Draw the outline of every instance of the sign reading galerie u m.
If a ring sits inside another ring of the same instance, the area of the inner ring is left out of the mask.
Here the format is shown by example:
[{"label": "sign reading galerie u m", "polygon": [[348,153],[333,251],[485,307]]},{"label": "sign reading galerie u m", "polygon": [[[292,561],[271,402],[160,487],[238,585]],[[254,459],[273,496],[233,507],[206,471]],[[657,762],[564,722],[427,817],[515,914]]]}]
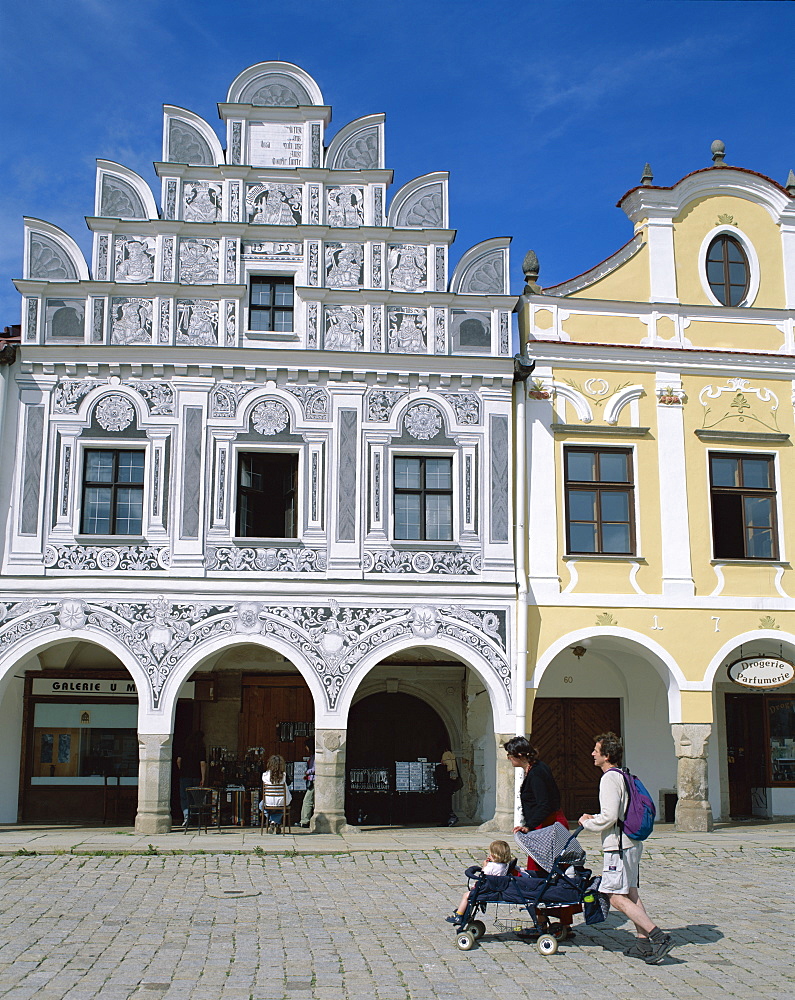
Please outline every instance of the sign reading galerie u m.
[{"label": "sign reading galerie u m", "polygon": [[759,656],[743,658],[731,664],[728,669],[729,677],[734,681],[744,686],[756,688],[766,688],[779,687],[792,681],[795,674],[795,666],[782,658]]}]

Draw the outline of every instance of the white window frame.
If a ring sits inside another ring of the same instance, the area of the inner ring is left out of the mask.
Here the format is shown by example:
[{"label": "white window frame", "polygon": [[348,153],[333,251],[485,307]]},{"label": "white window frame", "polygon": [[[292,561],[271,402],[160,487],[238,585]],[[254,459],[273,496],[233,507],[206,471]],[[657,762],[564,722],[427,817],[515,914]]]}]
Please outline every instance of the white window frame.
[{"label": "white window frame", "polygon": [[[389,538],[392,544],[423,549],[441,549],[460,544],[461,526],[460,505],[462,501],[460,479],[460,453],[454,448],[430,448],[401,446],[387,450],[388,474],[386,497],[389,507],[388,523],[389,527]],[[400,539],[396,538],[394,468],[396,458],[451,458],[451,491],[452,501],[451,506],[452,514],[451,533],[452,537],[448,540],[416,539]]]},{"label": "white window frame", "polygon": [[[230,522],[229,527],[230,537],[236,542],[251,544],[253,542],[294,544],[302,540],[306,527],[306,505],[304,501],[306,468],[306,447],[289,443],[276,443],[265,445],[258,442],[242,442],[234,442],[231,451],[232,468],[231,472],[230,509]],[[298,463],[296,489],[296,536],[275,536],[243,535],[237,534],[237,520],[239,497],[239,473],[240,457],[242,453],[252,453],[271,454],[278,453],[295,455]]]},{"label": "white window frame", "polygon": [[[152,457],[152,442],[142,438],[129,439],[129,445],[122,439],[109,440],[103,439],[93,441],[79,438],[77,442],[77,463],[79,475],[77,480],[74,501],[74,518],[73,522],[75,538],[80,541],[100,539],[107,539],[107,544],[122,544],[132,540],[147,540],[150,526],[150,512]],[[144,455],[144,474],[142,488],[142,497],[143,501],[141,535],[83,533],[82,526],[83,500],[85,483],[86,451],[141,451]]]},{"label": "white window frame", "polygon": [[[760,267],[758,257],[752,243],[742,231],[731,225],[723,224],[709,231],[703,239],[698,253],[698,270],[702,288],[709,301],[721,309],[732,308],[745,308],[753,305],[759,290],[760,278]],[[708,281],[706,261],[708,248],[715,238],[721,235],[732,236],[742,246],[748,260],[749,268],[749,278],[748,291],[744,299],[736,306],[728,306],[720,301],[713,293]]]}]

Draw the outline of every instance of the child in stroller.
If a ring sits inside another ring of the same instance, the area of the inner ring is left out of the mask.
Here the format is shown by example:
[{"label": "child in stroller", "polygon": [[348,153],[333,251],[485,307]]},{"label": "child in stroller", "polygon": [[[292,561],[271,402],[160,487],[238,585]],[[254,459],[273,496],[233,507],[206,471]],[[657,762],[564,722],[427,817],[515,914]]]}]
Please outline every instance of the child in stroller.
[{"label": "child in stroller", "polygon": [[591,870],[584,866],[585,853],[576,839],[582,827],[570,834],[562,824],[556,823],[551,826],[517,835],[517,843],[524,848],[542,870],[539,874],[522,872],[517,875],[488,875],[477,865],[465,870],[471,886],[462,913],[456,913],[457,945],[460,950],[470,950],[486,930],[484,922],[475,918],[479,911],[485,913],[488,903],[509,904],[523,908],[531,918],[534,932],[538,933],[536,947],[541,954],[547,956],[557,953],[559,940],[567,931],[564,925],[548,927],[548,919],[557,909],[583,906],[586,923],[596,923],[606,919],[608,900],[597,892],[602,876],[594,876]]},{"label": "child in stroller", "polygon": [[[482,870],[483,874],[489,876],[501,876],[509,874],[509,870],[515,866],[515,859],[511,857],[511,851],[509,846],[505,841],[498,840],[491,843],[489,847],[489,853],[486,858]],[[459,923],[465,911],[470,894],[469,887],[463,895],[456,911],[446,918],[447,922],[455,924]]]}]

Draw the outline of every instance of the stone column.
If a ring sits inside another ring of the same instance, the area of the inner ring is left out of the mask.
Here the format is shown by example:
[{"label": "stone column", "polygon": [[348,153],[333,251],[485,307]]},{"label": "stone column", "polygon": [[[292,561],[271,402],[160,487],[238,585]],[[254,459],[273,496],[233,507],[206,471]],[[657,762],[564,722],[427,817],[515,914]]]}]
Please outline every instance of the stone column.
[{"label": "stone column", "polygon": [[504,834],[513,830],[514,824],[515,790],[515,770],[508,760],[502,745],[516,734],[495,734],[496,752],[495,784],[496,800],[494,816],[480,825],[479,830],[483,832],[498,832]]},{"label": "stone column", "polygon": [[678,798],[675,814],[676,830],[686,832],[710,832],[713,828],[713,818],[708,796],[708,775],[707,771],[708,741],[711,734],[711,724],[684,723],[671,725],[678,765],[677,772],[677,788]]},{"label": "stone column", "polygon": [[315,740],[316,773],[315,782],[315,810],[310,825],[311,832],[319,833],[339,833],[346,824],[345,811],[346,730],[336,729],[315,729]]},{"label": "stone column", "polygon": [[155,735],[138,733],[139,747],[138,808],[135,824],[136,832],[142,834],[157,834],[170,832],[172,827],[171,806],[171,781],[172,739],[171,735]]}]

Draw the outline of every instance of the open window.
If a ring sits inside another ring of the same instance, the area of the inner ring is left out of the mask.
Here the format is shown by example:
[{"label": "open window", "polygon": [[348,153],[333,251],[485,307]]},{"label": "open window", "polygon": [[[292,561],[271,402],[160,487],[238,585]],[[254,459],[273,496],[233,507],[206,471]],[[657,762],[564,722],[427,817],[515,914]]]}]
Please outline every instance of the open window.
[{"label": "open window", "polygon": [[236,534],[240,537],[275,538],[297,538],[297,498],[298,454],[288,452],[241,452],[238,457],[237,506]]},{"label": "open window", "polygon": [[776,495],[773,457],[759,454],[733,454],[716,452],[709,455],[714,559],[778,559],[778,548],[776,526]]}]

